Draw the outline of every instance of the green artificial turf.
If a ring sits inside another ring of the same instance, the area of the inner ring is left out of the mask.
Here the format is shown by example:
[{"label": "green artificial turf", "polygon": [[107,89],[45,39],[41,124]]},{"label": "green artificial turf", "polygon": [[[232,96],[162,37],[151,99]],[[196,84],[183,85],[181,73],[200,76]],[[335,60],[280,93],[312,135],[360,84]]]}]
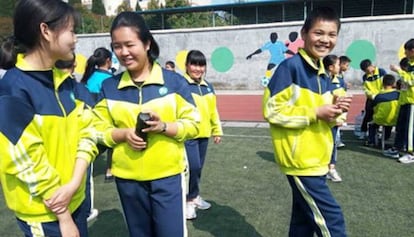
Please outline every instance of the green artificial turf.
[{"label": "green artificial turf", "polygon": [[[197,211],[198,219],[188,222],[189,237],[282,237],[287,236],[289,224],[291,200],[290,189],[286,178],[279,170],[273,158],[273,153],[268,128],[237,128],[225,127],[222,143],[217,145],[210,143],[201,183],[201,196],[213,204],[211,209]],[[382,156],[378,148],[363,147],[362,142],[356,139],[350,131],[343,131],[343,140],[347,147],[339,150],[337,168],[344,181],[340,183],[328,182],[333,193],[343,210],[346,221],[348,235],[354,237],[410,237],[414,235],[414,164],[402,164]],[[89,224],[90,237],[123,237],[128,236],[116,190],[114,183],[104,183],[105,158],[99,158],[95,163],[95,206],[100,212],[98,218]],[[0,237],[22,236],[16,225],[13,215],[5,206],[3,196],[0,196]]]}]

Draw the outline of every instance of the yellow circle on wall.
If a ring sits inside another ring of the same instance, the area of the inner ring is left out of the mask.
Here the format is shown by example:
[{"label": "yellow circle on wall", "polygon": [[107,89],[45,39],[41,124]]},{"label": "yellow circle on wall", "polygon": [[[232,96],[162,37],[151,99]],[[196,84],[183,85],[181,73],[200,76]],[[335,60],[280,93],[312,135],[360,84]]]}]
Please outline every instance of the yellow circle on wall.
[{"label": "yellow circle on wall", "polygon": [[406,57],[405,52],[404,45],[400,45],[402,46],[400,47],[398,52],[398,56],[400,60],[405,57]]},{"label": "yellow circle on wall", "polygon": [[185,68],[185,63],[188,52],[187,50],[182,50],[177,53],[175,61],[176,61],[176,65],[180,71],[184,72],[186,71]]},{"label": "yellow circle on wall", "polygon": [[79,74],[84,74],[84,73],[86,66],[87,62],[87,58],[81,54],[77,52],[75,60],[76,62],[75,72]]}]

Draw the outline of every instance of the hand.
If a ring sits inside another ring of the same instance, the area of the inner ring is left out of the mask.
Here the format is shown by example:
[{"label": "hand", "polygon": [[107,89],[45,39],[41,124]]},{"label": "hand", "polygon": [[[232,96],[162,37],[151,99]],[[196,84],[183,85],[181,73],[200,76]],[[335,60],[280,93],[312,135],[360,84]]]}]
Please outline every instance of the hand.
[{"label": "hand", "polygon": [[161,121],[160,117],[157,113],[150,111],[145,111],[148,112],[150,114],[151,118],[151,120],[146,122],[149,127],[142,130],[144,132],[151,133],[149,132],[156,133],[160,133],[163,131],[165,124],[165,122]]},{"label": "hand", "polygon": [[132,149],[137,150],[142,150],[146,148],[147,143],[140,137],[135,134],[135,129],[132,128],[128,129],[123,129],[125,140],[131,147]]},{"label": "hand", "polygon": [[392,64],[390,66],[390,70],[394,71],[395,72],[396,72],[401,69],[399,66]]},{"label": "hand", "polygon": [[336,117],[338,117],[341,113],[342,115],[342,109],[338,108],[337,105],[332,104],[328,104],[320,107],[316,108],[316,114],[317,118],[328,122],[332,122],[335,121]]},{"label": "hand", "polygon": [[213,136],[213,140],[215,144],[220,144],[221,142],[221,137],[219,136]]},{"label": "hand", "polygon": [[76,191],[77,189],[76,185],[71,182],[67,184],[62,186],[53,194],[51,198],[44,200],[45,205],[52,211],[57,214],[62,213],[66,211],[69,204],[73,195]]},{"label": "hand", "polygon": [[343,111],[341,112],[347,112],[349,110],[351,102],[352,102],[352,97],[347,96],[344,96],[340,97],[334,97],[334,104],[339,108]]},{"label": "hand", "polygon": [[80,237],[80,234],[78,229],[72,218],[72,217],[69,211],[68,210],[63,213],[58,215],[57,215],[59,223],[59,227],[61,232],[62,237]]}]

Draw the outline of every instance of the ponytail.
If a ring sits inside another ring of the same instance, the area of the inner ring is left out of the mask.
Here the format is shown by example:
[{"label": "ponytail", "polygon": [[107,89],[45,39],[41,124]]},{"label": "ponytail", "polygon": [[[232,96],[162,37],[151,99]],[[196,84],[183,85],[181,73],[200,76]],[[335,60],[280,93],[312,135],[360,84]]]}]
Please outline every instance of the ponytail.
[{"label": "ponytail", "polygon": [[11,36],[4,39],[5,40],[1,43],[0,52],[0,68],[8,70],[9,69],[15,66],[17,59],[17,55],[16,42],[15,37]]}]

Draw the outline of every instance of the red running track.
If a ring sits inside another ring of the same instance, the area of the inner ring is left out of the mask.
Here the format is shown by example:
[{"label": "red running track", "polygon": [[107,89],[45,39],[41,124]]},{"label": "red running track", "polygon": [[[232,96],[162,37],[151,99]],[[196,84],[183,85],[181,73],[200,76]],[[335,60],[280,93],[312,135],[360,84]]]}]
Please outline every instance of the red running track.
[{"label": "red running track", "polygon": [[[264,122],[262,115],[262,95],[245,95],[233,94],[235,95],[227,94],[217,94],[217,104],[221,120],[224,121],[231,121],[254,122]],[[355,117],[363,110],[365,102],[365,95],[361,94],[354,94],[352,97],[352,101],[350,109],[348,113],[347,120],[347,124],[354,124]]]}]

